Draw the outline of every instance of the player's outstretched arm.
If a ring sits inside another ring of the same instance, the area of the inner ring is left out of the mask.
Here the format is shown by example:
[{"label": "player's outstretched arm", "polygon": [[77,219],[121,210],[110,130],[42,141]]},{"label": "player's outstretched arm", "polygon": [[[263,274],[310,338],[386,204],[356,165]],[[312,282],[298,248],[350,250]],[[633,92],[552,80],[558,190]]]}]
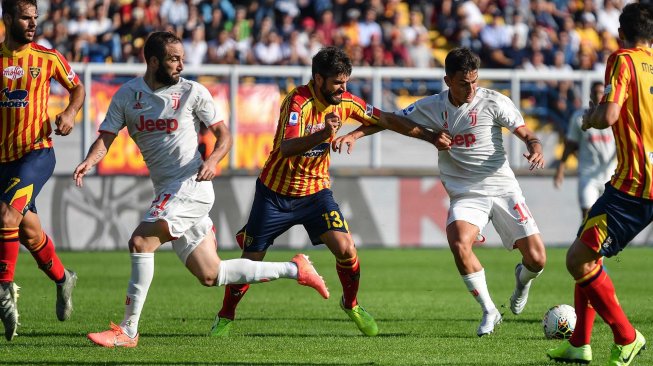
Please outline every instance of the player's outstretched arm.
[{"label": "player's outstretched arm", "polygon": [[554,177],[554,187],[558,189],[560,188],[564,179],[564,171],[566,166],[566,162],[570,155],[574,155],[578,148],[578,143],[572,140],[566,139],[562,156],[561,157],[557,168]]},{"label": "player's outstretched arm", "polygon": [[513,133],[520,138],[526,144],[528,152],[522,155],[530,162],[530,170],[537,169],[541,169],[545,166],[545,162],[542,150],[542,146],[541,142],[537,137],[528,127],[524,125],[518,128]]},{"label": "player's outstretched arm", "polygon": [[76,115],[82,106],[85,98],[85,93],[84,86],[80,83],[70,90],[69,103],[65,110],[58,114],[55,118],[55,134],[64,136],[69,135],[73,128]]},{"label": "player's outstretched arm", "polygon": [[436,133],[406,118],[390,112],[381,112],[381,114],[378,123],[379,126],[399,133],[407,136],[423,140],[434,145],[438,137]]},{"label": "player's outstretched arm", "polygon": [[347,146],[347,153],[350,154],[353,149],[356,140],[365,136],[371,135],[385,129],[377,125],[371,125],[367,126],[363,125],[354,130],[347,134],[338,137],[333,140],[331,146],[333,151],[340,153],[342,152],[342,146],[345,145]]},{"label": "player's outstretched arm", "polygon": [[86,157],[76,168],[73,174],[73,179],[78,187],[83,187],[83,178],[97,163],[103,159],[115,138],[115,134],[105,132],[101,132],[96,140],[91,147]]},{"label": "player's outstretched arm", "polygon": [[213,151],[206,159],[200,167],[196,180],[197,181],[211,181],[217,174],[217,165],[227,154],[230,150],[233,142],[231,133],[225,123],[222,121],[207,127],[216,137],[216,143]]}]

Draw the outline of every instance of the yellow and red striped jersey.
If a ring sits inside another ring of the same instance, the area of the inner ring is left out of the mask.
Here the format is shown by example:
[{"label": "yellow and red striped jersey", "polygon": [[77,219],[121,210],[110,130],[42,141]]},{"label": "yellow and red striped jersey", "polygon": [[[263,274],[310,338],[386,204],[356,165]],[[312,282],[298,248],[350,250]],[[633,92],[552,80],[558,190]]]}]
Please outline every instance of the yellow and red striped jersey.
[{"label": "yellow and red striped jersey", "polygon": [[612,127],[616,142],[618,163],[616,171],[611,180],[611,184],[617,189],[627,194],[648,199],[653,199],[653,48],[632,48],[615,51],[609,58],[606,65],[605,81],[606,89],[602,102],[610,102],[617,103],[621,108],[619,119]]},{"label": "yellow and red striped jersey", "polygon": [[52,141],[50,137],[52,131],[47,110],[51,78],[55,79],[69,91],[81,82],[63,56],[57,51],[43,47],[35,43],[30,43],[25,49],[18,51],[10,51],[3,42],[0,46],[0,64],[2,68],[2,80],[0,90],[0,118],[2,122],[0,129],[0,162],[15,161],[30,151],[52,147]]},{"label": "yellow and red striped jersey", "polygon": [[282,156],[280,149],[282,140],[307,136],[325,128],[325,116],[330,113],[336,113],[344,123],[349,117],[365,125],[376,124],[379,119],[380,111],[360,98],[348,92],[343,93],[342,102],[338,105],[324,104],[318,100],[314,90],[314,81],[306,85],[300,86],[289,93],[282,103],[279,119],[274,139],[272,150],[263,168],[259,177],[263,184],[275,192],[285,195],[299,197],[313,194],[323,189],[330,187],[329,169],[330,163],[330,145],[331,139],[324,141],[303,154],[286,158]]}]

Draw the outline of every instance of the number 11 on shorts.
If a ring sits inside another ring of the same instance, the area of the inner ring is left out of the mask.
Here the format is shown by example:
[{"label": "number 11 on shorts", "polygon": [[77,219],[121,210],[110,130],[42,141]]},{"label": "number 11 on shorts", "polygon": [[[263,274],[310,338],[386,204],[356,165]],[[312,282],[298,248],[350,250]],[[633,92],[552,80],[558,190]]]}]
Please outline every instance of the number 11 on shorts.
[{"label": "number 11 on shorts", "polygon": [[529,210],[525,202],[520,202],[516,204],[515,204],[513,208],[515,210],[516,210],[519,215],[519,217],[518,221],[520,222],[524,222],[528,220],[528,219],[533,217]]}]

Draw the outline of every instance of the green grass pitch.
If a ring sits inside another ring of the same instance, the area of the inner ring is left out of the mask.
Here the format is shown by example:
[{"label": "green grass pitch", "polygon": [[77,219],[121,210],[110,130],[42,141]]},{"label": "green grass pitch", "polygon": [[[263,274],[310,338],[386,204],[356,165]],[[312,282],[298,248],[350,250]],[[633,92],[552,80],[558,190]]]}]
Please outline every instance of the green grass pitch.
[{"label": "green grass pitch", "polygon": [[[507,306],[514,284],[514,267],[520,258],[517,252],[479,247],[475,250],[484,265],[493,300],[505,312],[504,321],[490,337],[478,338],[475,333],[481,314],[478,305],[467,292],[455,268],[450,252],[445,249],[360,249],[362,277],[359,299],[362,305],[376,317],[380,331],[378,338],[363,337],[338,306],[341,289],[335,271],[333,258],[326,248],[306,250],[329,285],[332,297],[325,301],[315,292],[290,280],[254,285],[241,304],[230,337],[218,339],[207,336],[215,313],[222,302],[224,288],[205,288],[198,283],[170,251],[157,252],[154,280],[141,318],[139,347],[132,349],[103,349],[86,340],[86,333],[108,329],[109,320],[120,323],[130,268],[128,252],[65,252],[60,254],[65,264],[79,273],[79,281],[74,296],[75,311],[68,322],[57,322],[54,309],[55,287],[37,268],[29,254],[21,251],[15,282],[22,287],[18,304],[20,319],[19,335],[10,343],[0,338],[0,364],[45,365],[334,365],[549,365],[544,352],[560,342],[544,339],[541,323],[542,316],[549,307],[562,303],[573,304],[573,283],[564,267],[565,249],[548,249],[548,266],[532,288],[528,305],[521,316],[513,316]],[[649,340],[653,342],[653,285],[650,272],[653,254],[650,248],[627,248],[617,258],[606,261],[606,267],[613,279],[620,300],[631,321]],[[612,340],[610,329],[597,317],[592,344],[595,364],[606,364]],[[267,260],[285,261],[292,257],[292,251],[274,249],[269,252]],[[648,350],[635,359],[634,365],[653,365],[653,351]],[[239,257],[237,251],[220,252],[223,259]]]}]

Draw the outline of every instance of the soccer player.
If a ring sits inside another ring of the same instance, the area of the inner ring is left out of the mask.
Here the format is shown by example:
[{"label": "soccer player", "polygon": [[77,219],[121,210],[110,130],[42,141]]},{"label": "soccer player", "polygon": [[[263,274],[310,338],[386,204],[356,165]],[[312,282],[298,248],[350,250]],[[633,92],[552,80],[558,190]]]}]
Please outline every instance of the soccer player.
[{"label": "soccer player", "polygon": [[592,104],[583,117],[583,129],[605,129],[611,127],[615,137],[617,153],[617,167],[603,194],[591,208],[579,230],[576,239],[568,250],[566,260],[567,269],[575,280],[574,305],[577,316],[577,323],[571,338],[547,353],[548,357],[556,361],[588,363],[592,360],[591,334],[596,313],[611,327],[614,341],[608,365],[629,365],[646,343],[644,336],[630,323],[619,302],[611,278],[603,267],[602,258],[616,255],[627,246],[629,242],[653,220],[653,167],[650,162],[653,149],[653,127],[651,120],[653,109],[653,6],[641,3],[631,3],[624,7],[619,18],[620,25],[619,32],[624,47],[611,54],[607,61],[605,75],[605,93],[598,106]]},{"label": "soccer player", "polygon": [[[351,59],[337,47],[328,47],[320,50],[312,59],[312,81],[291,91],[283,102],[272,150],[256,182],[255,195],[247,224],[237,235],[236,239],[243,250],[242,257],[254,260],[262,260],[277,237],[295,225],[303,225],[313,245],[325,244],[336,258],[336,270],[343,289],[340,306],[365,336],[375,336],[378,332],[376,321],[358,302],[357,295],[359,286],[360,266],[356,248],[347,223],[330,189],[329,167],[330,163],[330,143],[345,119],[352,119],[366,125],[379,125],[406,135],[434,143],[435,137],[434,133],[391,113],[382,112],[358,97],[348,92],[346,87],[352,71]],[[215,336],[226,336],[233,324],[237,304],[248,290],[248,285],[233,285],[226,288],[222,307],[216,316],[211,332]]]},{"label": "soccer player", "polygon": [[[581,219],[585,217],[589,209],[604,191],[605,184],[610,178],[616,167],[616,151],[613,134],[610,129],[591,129],[584,132],[582,128],[582,116],[586,110],[582,109],[576,112],[570,120],[569,127],[566,137],[564,150],[554,176],[554,186],[559,189],[564,179],[564,172],[567,160],[570,155],[576,154],[578,159],[578,198],[581,210]],[[592,84],[590,100],[597,105],[604,93],[604,86],[602,82]]]},{"label": "soccer player", "polygon": [[44,185],[53,173],[56,160],[51,137],[52,129],[47,111],[51,79],[55,79],[70,92],[68,105],[55,119],[55,134],[65,136],[73,129],[75,116],[81,108],[85,97],[84,89],[78,77],[65,59],[58,51],[42,47],[33,42],[37,24],[37,0],[2,0],[2,18],[6,30],[5,39],[0,46],[0,62],[2,73],[0,89],[0,118],[2,126],[0,130],[0,318],[4,326],[6,340],[12,341],[18,325],[17,294],[18,287],[14,282],[14,273],[19,251],[19,243],[23,244],[30,252],[43,272],[57,285],[56,314],[60,322],[70,318],[73,309],[72,295],[77,279],[75,272],[65,268],[56,253],[54,243],[42,228],[35,204],[36,198]]},{"label": "soccer player", "polygon": [[[144,54],[147,65],[145,75],[131,80],[122,86],[113,97],[105,119],[100,127],[100,134],[92,146],[85,160],[75,169],[73,177],[78,186],[82,186],[84,177],[107,153],[117,133],[125,127],[142,152],[153,183],[156,198],[129,240],[131,263],[131,277],[127,290],[124,318],[119,326],[111,323],[109,331],[87,334],[90,341],[105,347],[136,347],[139,339],[138,326],[140,315],[153,277],[154,265],[154,253],[162,244],[170,241],[179,258],[204,286],[265,282],[281,278],[297,279],[298,283],[315,289],[325,298],[330,297],[326,285],[304,254],[298,254],[288,263],[255,262],[243,259],[221,261],[217,253],[217,245],[209,212],[215,199],[211,180],[216,174],[216,164],[226,155],[232,144],[230,133],[224,122],[219,119],[212,96],[201,84],[179,77],[183,67],[184,52],[181,40],[170,32],[153,32],[144,44]],[[215,149],[203,162],[198,151],[198,135],[199,123],[204,123],[217,138]]]},{"label": "soccer player", "polygon": [[[446,232],[448,242],[458,270],[467,288],[480,305],[484,313],[476,335],[483,336],[492,333],[496,325],[502,321],[502,315],[497,309],[489,293],[484,269],[472,249],[473,243],[490,220],[503,241],[504,247],[509,250],[516,248],[522,253],[522,260],[515,268],[516,286],[510,298],[510,309],[515,314],[520,314],[525,307],[532,281],[541,274],[546,261],[545,249],[534,219],[529,210],[513,172],[508,164],[503,146],[502,127],[506,128],[525,142],[528,152],[524,154],[530,165],[530,169],[543,168],[544,162],[540,140],[526,127],[522,116],[510,99],[500,93],[478,86],[479,57],[466,48],[458,48],[449,52],[445,60],[445,82],[449,89],[437,94],[423,98],[397,113],[438,133],[439,165],[441,180],[450,198]],[[333,144],[334,151],[342,151],[343,144],[347,145],[350,153],[356,139],[379,131],[378,126],[363,126],[337,139]]]}]

